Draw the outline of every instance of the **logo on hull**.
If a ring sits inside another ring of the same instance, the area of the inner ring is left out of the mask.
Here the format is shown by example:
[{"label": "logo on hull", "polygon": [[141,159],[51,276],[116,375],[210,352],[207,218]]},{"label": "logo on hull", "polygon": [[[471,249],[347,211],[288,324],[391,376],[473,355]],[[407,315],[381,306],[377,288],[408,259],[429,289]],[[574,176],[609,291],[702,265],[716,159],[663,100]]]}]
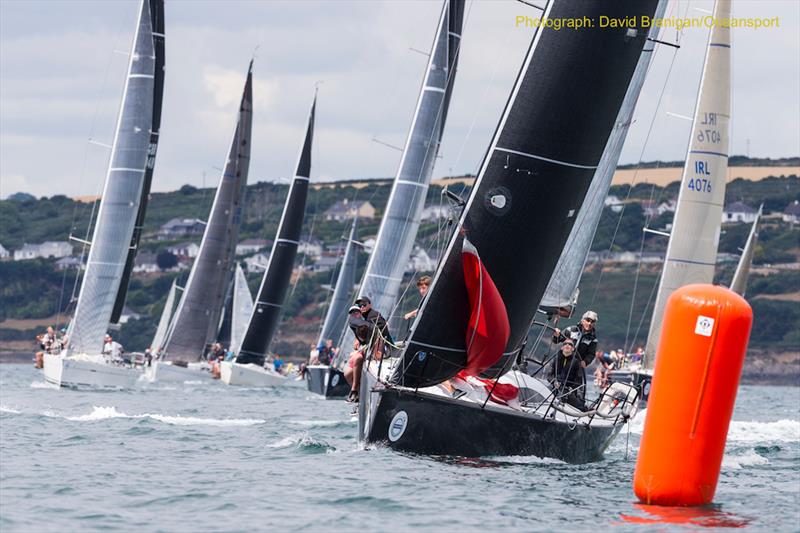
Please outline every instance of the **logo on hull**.
[{"label": "logo on hull", "polygon": [[394,416],[389,424],[388,437],[391,442],[395,442],[399,440],[404,433],[408,423],[408,414],[404,411],[399,411]]},{"label": "logo on hull", "polygon": [[334,374],[331,380],[331,387],[336,387],[338,384],[340,380],[340,376],[337,372],[336,374]]}]

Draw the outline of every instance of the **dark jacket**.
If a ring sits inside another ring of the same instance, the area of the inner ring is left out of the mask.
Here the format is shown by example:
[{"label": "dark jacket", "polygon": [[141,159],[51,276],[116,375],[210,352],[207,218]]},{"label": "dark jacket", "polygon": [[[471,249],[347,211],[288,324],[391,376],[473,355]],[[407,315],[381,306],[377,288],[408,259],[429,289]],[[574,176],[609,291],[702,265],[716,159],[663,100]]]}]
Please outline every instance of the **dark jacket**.
[{"label": "dark jacket", "polygon": [[393,344],[393,340],[389,331],[387,322],[383,316],[377,311],[373,307],[367,312],[366,320],[373,324],[378,329],[385,340]]},{"label": "dark jacket", "polygon": [[594,328],[588,332],[583,332],[579,323],[565,329],[558,335],[553,335],[553,343],[561,343],[567,338],[571,338],[576,344],[577,353],[583,362],[588,366],[594,360],[597,347],[597,341]]},{"label": "dark jacket", "polygon": [[553,362],[552,371],[553,377],[561,385],[571,388],[579,387],[582,383],[581,374],[583,371],[580,362],[574,354],[567,358],[560,350],[556,355]]},{"label": "dark jacket", "polygon": [[373,324],[362,317],[355,314],[348,315],[348,325],[354,334],[355,337],[361,345],[365,345],[369,343],[372,338]]}]

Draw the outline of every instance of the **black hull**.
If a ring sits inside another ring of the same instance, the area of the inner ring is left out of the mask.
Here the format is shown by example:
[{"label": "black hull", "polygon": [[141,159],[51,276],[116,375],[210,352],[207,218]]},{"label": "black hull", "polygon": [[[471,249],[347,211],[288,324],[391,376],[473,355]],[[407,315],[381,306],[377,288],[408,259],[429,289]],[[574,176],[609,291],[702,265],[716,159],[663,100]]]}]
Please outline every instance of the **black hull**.
[{"label": "black hull", "polygon": [[315,366],[307,368],[306,379],[308,390],[313,393],[318,394],[330,399],[334,399],[343,398],[347,396],[350,390],[350,386],[346,380],[343,373],[339,370],[331,367],[322,367]]},{"label": "black hull", "polygon": [[652,376],[648,373],[644,373],[623,369],[613,370],[608,374],[608,379],[609,383],[620,383],[633,385],[639,392],[639,400],[638,407],[640,410],[646,408],[651,388]]},{"label": "black hull", "polygon": [[446,455],[467,457],[525,455],[560,459],[568,463],[586,463],[601,460],[605,450],[624,424],[589,427],[583,424],[576,425],[519,414],[502,412],[491,408],[481,409],[479,405],[404,389],[375,387],[375,377],[365,371],[362,381],[359,411],[359,439],[368,443],[379,443],[400,451],[432,455]]}]

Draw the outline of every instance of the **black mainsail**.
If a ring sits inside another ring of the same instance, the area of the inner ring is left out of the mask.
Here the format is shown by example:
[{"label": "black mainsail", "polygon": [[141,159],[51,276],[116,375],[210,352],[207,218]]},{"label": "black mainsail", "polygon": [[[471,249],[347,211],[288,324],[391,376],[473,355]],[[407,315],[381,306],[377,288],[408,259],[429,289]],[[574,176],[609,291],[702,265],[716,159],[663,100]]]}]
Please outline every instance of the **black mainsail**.
[{"label": "black mainsail", "polygon": [[502,359],[486,375],[493,378],[505,371],[522,344],[600,161],[647,36],[646,29],[589,27],[574,31],[557,31],[547,24],[549,19],[558,20],[607,17],[640,21],[653,15],[657,0],[630,0],[613,2],[553,1],[548,3],[465,208],[411,332],[391,381],[409,387],[426,387],[446,380],[467,366],[466,338],[470,309],[461,259],[465,234],[478,253],[504,304],[510,330]]},{"label": "black mainsail", "polygon": [[316,101],[315,95],[309,116],[306,134],[278,228],[268,264],[262,279],[257,298],[235,363],[263,365],[270,344],[279,323],[282,308],[286,297],[295,260],[303,223],[310,177],[312,147]]},{"label": "black mainsail", "polygon": [[194,361],[202,357],[207,344],[216,338],[220,324],[220,318],[233,276],[235,248],[241,223],[250,160],[252,121],[252,60],[249,67],[238,113],[238,118],[231,145],[199,250],[175,314],[170,335],[163,349],[164,357],[168,360]]},{"label": "black mainsail", "polygon": [[124,306],[136,255],[143,228],[147,205],[151,188],[160,130],[165,74],[165,43],[164,0],[148,0],[150,8],[150,16],[154,50],[155,54],[152,121],[142,192],[131,242],[110,321],[112,323],[118,323]]}]

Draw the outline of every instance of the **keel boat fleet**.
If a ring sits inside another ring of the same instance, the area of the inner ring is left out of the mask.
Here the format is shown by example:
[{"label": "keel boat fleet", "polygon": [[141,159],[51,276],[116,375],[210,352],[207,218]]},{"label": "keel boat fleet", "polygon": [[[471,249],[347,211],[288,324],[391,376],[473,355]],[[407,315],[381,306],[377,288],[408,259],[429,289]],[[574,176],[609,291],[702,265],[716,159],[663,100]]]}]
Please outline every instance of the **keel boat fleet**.
[{"label": "keel boat fleet", "polygon": [[[575,404],[563,386],[542,373],[553,357],[529,368],[530,354],[541,352],[543,335],[531,335],[534,326],[555,331],[558,321],[571,316],[577,304],[580,277],[658,39],[658,27],[591,28],[570,32],[553,30],[548,20],[602,16],[646,21],[664,14],[667,0],[620,0],[612,4],[546,0],[531,9],[539,20],[472,188],[466,197],[445,191],[452,221],[444,230],[445,249],[406,336],[395,339],[352,300],[394,317],[402,297],[406,264],[415,242],[453,94],[465,23],[465,0],[443,1],[406,142],[369,259],[358,283],[359,225],[353,218],[314,354],[301,379],[278,372],[267,363],[289,293],[310,187],[317,98],[315,92],[273,246],[254,298],[235,253],[245,209],[253,123],[253,61],[249,64],[233,135],[196,259],[184,284],[172,283],[148,354],[140,361],[123,362],[104,352],[103,335],[119,319],[146,214],[147,199],[153,179],[164,84],[164,0],[142,0],[105,185],[89,247],[85,273],[62,353],[44,355],[44,379],[62,387],[132,388],[140,381],[190,381],[215,377],[226,386],[275,387],[304,385],[320,397],[357,400],[358,439],[367,446],[380,445],[408,452],[439,455],[533,455],[577,463],[596,461],[637,410],[639,399],[647,396],[647,368],[621,370],[597,398]],[[691,282],[712,280],[725,180],[730,112],[730,29],[716,26],[711,30],[678,205],[650,334],[655,346],[664,302],[671,290]],[[757,232],[755,224],[732,285],[743,293]],[[714,17],[730,17],[730,1],[717,0]],[[229,348],[217,353],[222,340]]]}]

